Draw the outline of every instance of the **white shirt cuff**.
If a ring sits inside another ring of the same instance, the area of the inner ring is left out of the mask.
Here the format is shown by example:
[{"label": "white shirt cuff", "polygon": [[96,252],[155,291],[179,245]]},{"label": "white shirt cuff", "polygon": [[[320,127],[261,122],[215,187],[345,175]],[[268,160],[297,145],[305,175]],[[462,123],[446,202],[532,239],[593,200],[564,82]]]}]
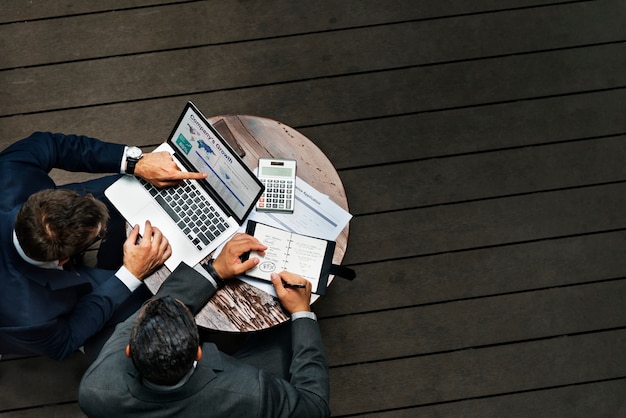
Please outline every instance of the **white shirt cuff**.
[{"label": "white shirt cuff", "polygon": [[312,320],[317,321],[317,318],[315,313],[314,312],[306,311],[299,311],[301,312],[296,312],[291,315],[291,321],[294,321],[301,318],[307,318]]},{"label": "white shirt cuff", "polygon": [[116,273],[116,277],[132,292],[140,286],[142,282],[131,273],[126,267],[122,266]]},{"label": "white shirt cuff", "polygon": [[126,157],[129,146],[125,146],[124,150],[120,164],[120,171],[118,171],[122,174],[126,174],[125,168],[126,170]]},{"label": "white shirt cuff", "polygon": [[201,265],[200,263],[197,263],[193,268],[209,281],[210,281],[215,288],[219,288],[216,282],[210,275]]}]

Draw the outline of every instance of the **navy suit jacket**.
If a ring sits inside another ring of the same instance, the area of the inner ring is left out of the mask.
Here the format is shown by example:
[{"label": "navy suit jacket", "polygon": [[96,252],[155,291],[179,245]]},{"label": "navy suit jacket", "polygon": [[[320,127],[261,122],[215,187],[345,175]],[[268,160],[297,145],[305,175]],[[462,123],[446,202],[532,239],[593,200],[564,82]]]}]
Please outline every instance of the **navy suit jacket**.
[{"label": "navy suit jacket", "polygon": [[124,145],[106,143],[89,137],[38,132],[13,144],[0,153],[0,188],[2,194],[0,208],[0,354],[36,354],[58,359],[65,358],[81,346],[109,320],[117,307],[132,294],[114,275],[113,271],[80,267],[76,271],[52,270],[33,266],[22,259],[15,249],[12,239],[15,217],[23,202],[32,194],[40,190],[58,188],[48,173],[54,168],[78,172],[105,173],[119,173]]},{"label": "navy suit jacket", "polygon": [[[329,417],[329,382],[327,362],[317,321],[305,318],[297,319],[291,323],[291,354],[288,381],[246,363],[246,359],[237,359],[220,352],[213,343],[202,344],[203,355],[191,377],[182,386],[172,389],[156,388],[146,385],[130,359],[125,356],[125,349],[137,315],[133,315],[118,326],[82,379],[79,389],[79,405],[91,417],[233,417]],[[186,303],[193,313],[197,313],[217,290],[210,282],[193,269],[182,262],[160,288],[156,296],[169,295]],[[254,362],[270,366],[267,359]]]}]

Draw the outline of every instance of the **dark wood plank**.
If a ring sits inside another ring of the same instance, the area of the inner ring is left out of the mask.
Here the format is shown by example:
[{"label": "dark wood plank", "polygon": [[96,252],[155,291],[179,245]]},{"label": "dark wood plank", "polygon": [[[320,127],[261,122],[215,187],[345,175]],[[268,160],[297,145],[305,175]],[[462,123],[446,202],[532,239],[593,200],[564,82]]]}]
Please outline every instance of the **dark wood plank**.
[{"label": "dark wood plank", "polygon": [[[65,131],[95,131],[94,126],[111,126],[110,120],[117,120],[115,126],[145,126],[149,129],[163,126],[163,115],[177,115],[184,100],[191,97],[208,114],[242,113],[265,114],[264,109],[271,109],[276,118],[292,126],[351,120],[490,103],[506,100],[528,99],[532,97],[570,93],[575,91],[614,88],[626,83],[623,73],[615,70],[626,64],[626,45],[606,45],[594,47],[560,51],[551,53],[516,56],[495,60],[452,64],[434,67],[415,68],[261,87],[250,89],[240,89],[174,98],[158,99],[137,104],[131,103],[47,113],[43,115],[28,115],[3,119],[0,128],[2,136],[8,140],[19,138],[19,133],[41,126],[51,129],[61,125]],[[143,129],[136,137],[139,144],[148,138],[163,137]],[[458,73],[469,74],[464,80],[459,80]],[[445,85],[449,94],[445,94],[440,87]],[[117,135],[101,135],[96,132],[96,136],[107,137]],[[494,81],[492,73],[500,73]],[[14,125],[14,121],[22,125],[21,129]],[[161,129],[169,133],[169,126]],[[388,91],[397,92],[390,97]],[[564,66],[570,70],[564,72]]]},{"label": "dark wood plank", "polygon": [[626,375],[626,358],[622,355],[626,347],[626,330],[617,330],[577,336],[563,337],[537,341],[469,350],[462,350],[439,355],[417,357],[342,367],[331,369],[331,411],[337,416],[433,404],[547,388],[621,378]]},{"label": "dark wood plank", "polygon": [[[342,176],[351,199],[353,213],[358,214],[365,210],[376,211],[444,203],[455,201],[492,197],[497,193],[505,195],[552,189],[577,185],[624,180],[623,160],[625,151],[623,137],[617,137],[569,144],[561,144],[495,153],[465,156],[451,159],[441,159],[359,170],[343,171]],[[367,177],[371,180],[366,185],[361,182],[362,177]],[[396,194],[399,189],[407,193]],[[395,196],[401,196],[405,201],[399,200]],[[498,182],[493,179],[502,179],[503,183]],[[600,160],[603,164],[592,164]]]},{"label": "dark wood plank", "polygon": [[[78,132],[115,142],[129,142],[131,137],[134,145],[145,145],[161,143],[167,138],[186,101],[191,99],[207,116],[230,114],[250,114],[271,117],[293,127],[304,124],[326,123],[332,121],[379,116],[399,114],[406,110],[406,106],[415,102],[412,91],[416,74],[411,70],[399,70],[388,74],[379,73],[362,76],[326,79],[277,85],[160,99],[135,103],[125,103],[15,116],[0,119],[0,137],[5,141],[13,141],[27,136],[35,130],[45,130],[65,132]],[[398,94],[381,109],[379,102],[388,96],[389,87],[397,90]],[[123,133],[119,126],[142,128]],[[364,105],[360,108],[351,103],[347,105],[352,99]]]},{"label": "dark wood plank", "polygon": [[[614,281],[529,292],[386,311],[322,320],[321,327],[331,366],[337,366],[451,351],[497,344],[505,344],[571,334],[575,334],[624,326],[624,305],[626,301],[626,280]],[[362,344],[363,335],[367,335],[368,344]]]},{"label": "dark wood plank", "polygon": [[320,318],[371,312],[480,297],[586,283],[626,277],[626,266],[623,261],[623,250],[626,246],[626,231],[621,231],[537,241],[533,242],[449,253],[353,266],[357,273],[357,279],[351,282],[339,279],[335,280],[327,294],[313,306]]},{"label": "dark wood plank", "polygon": [[[489,104],[497,102],[528,99],[602,89],[620,88],[624,86],[624,81],[616,71],[626,59],[626,46],[618,44],[596,46],[505,57],[467,62],[452,63],[408,70],[418,73],[414,78],[414,101],[419,104],[421,111],[441,110],[463,106]],[[393,72],[389,71],[388,75],[393,78]]]},{"label": "dark wood plank", "polygon": [[[596,47],[511,57],[502,60],[451,64],[445,66],[417,68],[285,84],[247,89],[240,89],[176,98],[159,99],[138,104],[131,103],[47,113],[43,115],[28,115],[3,119],[0,129],[1,136],[9,140],[19,138],[21,132],[42,126],[53,130],[60,125],[66,131],[80,131],[105,138],[119,135],[103,135],[95,127],[111,126],[110,120],[117,120],[115,126],[144,126],[148,128],[134,135],[140,145],[149,138],[163,138],[166,134],[155,135],[148,129],[161,127],[162,132],[168,132],[171,122],[164,126],[163,115],[177,115],[184,100],[191,97],[207,114],[245,113],[264,114],[263,109],[272,109],[276,118],[292,126],[369,118],[454,107],[484,104],[503,100],[524,99],[539,96],[563,94],[567,92],[618,87],[624,76],[614,70],[626,64],[626,45],[609,45]],[[460,84],[458,77],[459,73],[472,74]],[[442,94],[441,85],[447,85],[451,94]],[[570,67],[571,71],[561,72],[562,65]],[[500,77],[493,81],[492,72],[500,73]],[[392,96],[387,95],[389,91],[397,92]],[[594,61],[593,67],[584,63]],[[21,129],[12,122],[22,125]]]},{"label": "dark wood plank", "polygon": [[[548,7],[525,8],[481,14],[463,15],[418,22],[414,37],[420,57],[415,63],[421,65],[529,52],[619,41],[623,39],[626,32],[622,24],[622,17],[626,10],[626,4],[617,0],[611,0],[600,2],[581,2]],[[492,42],[496,36],[499,42]],[[600,20],[603,24],[597,25]]]},{"label": "dark wood plank", "polygon": [[300,128],[301,132],[314,141],[332,160],[335,166],[340,170],[362,166],[454,155],[610,135],[626,133],[626,89],[613,90],[515,102],[373,119]]},{"label": "dark wood plank", "polygon": [[350,206],[353,214],[371,213],[512,195],[626,180],[626,136],[608,138],[586,141],[525,148],[437,159],[343,171],[342,179],[350,200]]},{"label": "dark wood plank", "polygon": [[[298,128],[320,147],[340,170],[360,166],[445,156],[506,148],[619,134],[626,131],[626,119],[622,117],[626,109],[626,89],[613,90],[551,98],[474,107],[438,112],[431,112],[385,118]],[[25,126],[24,136],[32,131]],[[47,117],[38,114],[33,120]],[[9,123],[6,118],[0,125],[0,131],[4,123]],[[20,118],[10,118],[13,122],[18,122]],[[13,141],[1,141],[5,146]],[[460,123],[449,123],[457,119]],[[42,123],[39,129],[46,129]],[[168,131],[165,125],[163,131]]]},{"label": "dark wood plank", "polygon": [[413,418],[418,416],[422,418],[449,417],[481,418],[500,418],[504,416],[511,418],[577,418],[600,417],[615,417],[623,415],[624,409],[624,402],[623,395],[626,391],[626,379],[612,381],[600,382],[543,390],[537,390],[517,394],[454,402],[443,404],[405,409],[379,413],[358,415],[364,418]]},{"label": "dark wood plank", "polygon": [[349,264],[361,263],[477,248],[613,230],[626,228],[626,220],[622,214],[622,209],[626,204],[626,182],[617,184],[536,194],[453,205],[447,205],[367,216],[355,217],[351,223],[349,245],[344,263]]},{"label": "dark wood plank", "polygon": [[[102,6],[82,5],[55,6],[46,1],[40,11],[34,11],[34,7],[24,7],[23,3],[9,7],[0,22],[18,22],[40,17],[69,15],[69,18],[26,22],[0,26],[0,37],[19,39],[29,48],[21,48],[17,45],[6,45],[7,51],[1,68],[12,68],[151,51],[296,34],[317,31],[331,30],[411,20],[439,18],[445,16],[541,5],[552,2],[537,0],[513,0],[494,3],[488,0],[469,2],[455,0],[443,1],[408,2],[403,0],[389,0],[383,5],[372,0],[361,1],[357,9],[348,2],[318,2],[315,13],[310,13],[309,5],[280,0],[256,4],[229,1],[207,4],[203,2],[184,2],[153,7],[122,10],[128,7],[149,5],[159,2],[118,0],[114,3],[108,2]],[[204,25],[189,25],[190,17]],[[613,17],[608,15],[605,22],[605,28],[609,26]],[[136,36],[148,32],[152,36]],[[170,29],[185,27],[184,31]],[[32,6],[40,5],[41,1],[37,1]],[[99,11],[103,13],[82,15]]]},{"label": "dark wood plank", "polygon": [[[0,82],[7,87],[3,93],[9,99],[0,103],[0,115],[68,108],[79,103],[84,106],[137,100],[249,87],[352,73],[356,67],[366,71],[408,66],[417,61],[414,41],[416,24],[405,23],[337,32],[317,33],[293,37],[239,43],[132,56],[0,72]],[[33,106],[31,97],[39,97],[37,108]],[[371,55],[378,57],[373,62]],[[264,68],[260,72],[254,68]]]},{"label": "dark wood plank", "polygon": [[[340,170],[359,166],[444,156],[513,147],[612,135],[626,132],[626,119],[622,117],[626,110],[626,89],[613,90],[559,97],[435,112],[420,113],[411,115],[298,128],[320,147]],[[18,122],[20,118],[11,118],[0,123],[0,131],[5,123]],[[39,115],[31,119],[45,119],[47,115]],[[28,135],[31,130],[24,126],[24,135]],[[13,141],[0,140],[5,146]],[[458,119],[458,124],[449,122]],[[39,129],[46,129],[43,123]]]},{"label": "dark wood plank", "polygon": [[107,11],[119,10],[128,8],[152,6],[166,3],[181,3],[189,0],[109,0],[105,2],[65,1],[30,0],[26,1],[22,0],[1,0],[0,7],[3,12],[0,16],[0,23],[29,21],[42,19],[46,19]]},{"label": "dark wood plank", "polygon": [[[59,2],[52,2],[45,0],[2,0],[0,4],[4,13],[0,17],[0,23],[39,19],[88,13],[117,10],[135,7],[143,7],[161,4],[190,2],[190,0],[110,0],[106,2]],[[423,19],[437,17],[441,15],[450,14],[476,13],[488,10],[493,10],[551,4],[555,0],[501,0],[495,3],[490,0],[477,0],[470,3],[457,0],[426,0],[414,5],[419,8],[419,17]],[[284,2],[278,1],[264,1],[269,9],[278,9],[277,13],[285,12],[284,8],[279,7]],[[320,10],[332,9],[341,6],[333,2],[321,1],[318,2]],[[388,3],[392,9],[394,4]],[[216,12],[221,10],[213,8]],[[225,1],[221,3],[233,3]]]},{"label": "dark wood plank", "polygon": [[60,362],[38,357],[15,360],[0,361],[0,378],[3,383],[0,393],[0,412],[28,407],[77,401],[78,385],[83,374],[87,367],[87,362],[83,354],[77,353],[67,360]]},{"label": "dark wood plank", "polygon": [[[625,39],[626,29],[610,3],[595,2],[590,5],[582,3],[559,8],[524,9],[513,12],[420,22],[415,22],[304,35],[293,37],[187,49],[85,62],[7,72],[2,75],[7,88],[6,108],[0,107],[0,114],[16,114],[33,106],[30,96],[40,97],[38,110],[48,110],[68,107],[77,102],[88,105],[147,98],[144,93],[151,92],[151,97],[203,92],[228,88],[258,85],[355,72],[373,71],[441,61],[445,62],[480,57],[516,53],[546,48],[546,38],[560,43],[549,47],[572,47],[584,42],[593,44]],[[607,23],[595,35],[584,31],[584,23],[603,18]],[[484,42],[497,34],[502,39],[501,43]],[[562,27],[570,28],[571,38],[562,34]],[[520,21],[539,26],[530,31]],[[254,78],[249,77],[253,68],[264,68],[264,72],[254,71]],[[559,35],[546,33],[548,28],[559,31]],[[451,28],[455,29],[453,39],[448,38]],[[527,44],[516,46],[517,40],[524,40]],[[555,27],[554,20],[561,21],[562,25]],[[494,50],[500,44],[507,50]],[[152,72],[151,68],[160,68],[159,72]]]},{"label": "dark wood plank", "polygon": [[[356,9],[346,2],[334,2],[332,7],[316,7],[316,13],[311,13],[309,4],[279,0],[270,5],[264,3],[229,1],[209,3],[203,2],[189,2],[158,7],[133,9],[107,13],[76,16],[60,20],[46,20],[0,26],[0,37],[22,39],[22,48],[15,44],[6,44],[2,68],[11,68],[157,51],[280,36],[402,21],[420,17],[413,2],[402,0],[391,0],[382,8],[379,2],[369,0]],[[194,24],[189,21],[203,23]]]},{"label": "dark wood plank", "polygon": [[53,405],[31,408],[4,413],[0,412],[0,418],[39,418],[43,417],[50,418],[82,418],[86,417],[76,402],[60,405]]}]

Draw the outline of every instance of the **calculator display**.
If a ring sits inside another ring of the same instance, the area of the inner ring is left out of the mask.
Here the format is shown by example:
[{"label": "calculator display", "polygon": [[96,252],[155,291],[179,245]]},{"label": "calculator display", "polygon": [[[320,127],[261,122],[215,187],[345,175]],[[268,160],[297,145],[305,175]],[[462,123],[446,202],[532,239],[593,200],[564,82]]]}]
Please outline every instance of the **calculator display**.
[{"label": "calculator display", "polygon": [[261,166],[261,174],[265,176],[291,177],[292,175],[292,170],[291,168],[281,167],[267,166],[263,166],[262,168]]}]

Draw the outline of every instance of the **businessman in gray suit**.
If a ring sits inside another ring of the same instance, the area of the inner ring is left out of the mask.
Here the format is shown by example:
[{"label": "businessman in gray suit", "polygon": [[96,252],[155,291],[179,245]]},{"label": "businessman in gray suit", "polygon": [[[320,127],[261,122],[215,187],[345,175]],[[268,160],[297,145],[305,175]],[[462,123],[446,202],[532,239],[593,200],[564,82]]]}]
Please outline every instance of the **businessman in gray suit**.
[{"label": "businessman in gray suit", "polygon": [[[212,343],[200,343],[193,315],[201,309],[223,283],[252,268],[259,260],[255,258],[242,262],[238,256],[251,250],[263,251],[267,248],[250,235],[239,234],[228,242],[218,257],[204,267],[207,275],[182,263],[170,276],[156,294],[134,315],[119,325],[83,378],[79,390],[79,404],[89,417],[134,416],[167,417],[329,417],[329,382],[327,361],[315,315],[310,310],[311,284],[299,276],[286,272],[273,275],[272,281],[281,304],[291,315],[291,322],[250,336],[242,348],[231,356],[223,353]],[[304,288],[285,287],[285,283],[304,284]]]}]

